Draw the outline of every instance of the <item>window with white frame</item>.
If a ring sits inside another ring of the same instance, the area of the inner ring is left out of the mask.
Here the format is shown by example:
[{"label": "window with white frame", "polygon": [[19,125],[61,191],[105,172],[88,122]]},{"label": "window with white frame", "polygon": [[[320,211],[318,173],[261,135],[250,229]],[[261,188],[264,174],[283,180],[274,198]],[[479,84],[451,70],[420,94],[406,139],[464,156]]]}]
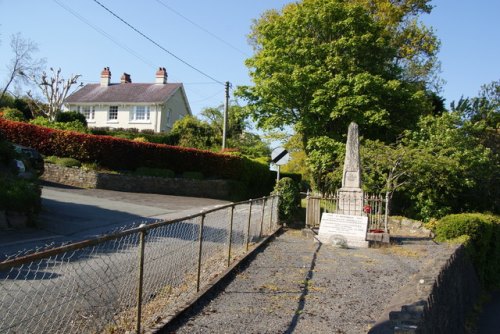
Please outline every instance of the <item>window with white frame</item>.
[{"label": "window with white frame", "polygon": [[108,120],[112,120],[113,121],[118,119],[118,106],[110,106],[109,109],[108,116]]},{"label": "window with white frame", "polygon": [[145,122],[150,120],[150,110],[149,106],[135,106],[132,113],[131,118],[132,121],[141,121]]},{"label": "window with white frame", "polygon": [[95,107],[93,106],[80,106],[79,108],[79,112],[83,114],[85,117],[87,121],[93,121],[95,118]]}]

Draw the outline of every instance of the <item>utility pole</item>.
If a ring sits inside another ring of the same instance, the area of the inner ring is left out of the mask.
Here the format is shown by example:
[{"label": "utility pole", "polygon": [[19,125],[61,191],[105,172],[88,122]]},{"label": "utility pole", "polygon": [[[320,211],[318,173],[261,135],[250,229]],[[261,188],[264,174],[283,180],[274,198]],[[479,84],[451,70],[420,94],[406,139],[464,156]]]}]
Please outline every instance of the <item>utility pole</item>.
[{"label": "utility pole", "polygon": [[229,99],[229,90],[230,84],[227,80],[227,82],[225,82],[225,103],[224,108],[223,127],[222,150],[226,149],[226,139],[227,135],[228,119]]}]

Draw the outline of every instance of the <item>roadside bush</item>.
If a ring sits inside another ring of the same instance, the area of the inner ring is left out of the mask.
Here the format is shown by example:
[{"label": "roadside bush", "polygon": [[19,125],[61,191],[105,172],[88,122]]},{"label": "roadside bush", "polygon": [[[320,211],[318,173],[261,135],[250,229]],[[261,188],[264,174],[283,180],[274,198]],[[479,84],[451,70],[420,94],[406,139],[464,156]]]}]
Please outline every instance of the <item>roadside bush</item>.
[{"label": "roadside bush", "polygon": [[[272,190],[275,182],[275,172],[271,172],[268,165],[263,164],[244,158],[195,149],[171,146],[162,144],[137,142],[106,136],[100,136],[54,129],[27,123],[9,121],[0,118],[0,130],[9,141],[31,147],[48,156],[71,157],[83,163],[97,163],[102,168],[118,171],[133,171],[140,167],[168,169],[179,175],[186,171],[197,171],[209,178],[228,179],[240,182],[242,188],[244,189],[238,199],[255,198],[269,194]],[[140,134],[147,138],[148,134]],[[72,124],[70,123],[56,123],[60,124]]]},{"label": "roadside bush", "polygon": [[13,159],[17,156],[17,155],[13,147],[9,142],[0,139],[0,163],[7,164]]},{"label": "roadside bush", "polygon": [[140,167],[139,169],[138,167],[134,173],[135,175],[150,176],[161,177],[168,178],[172,178],[176,175],[175,174],[172,170],[167,169],[153,168],[144,167]]},{"label": "roadside bush", "polygon": [[68,111],[66,112],[61,112],[57,114],[55,118],[55,122],[67,123],[71,123],[72,122],[77,121],[83,124],[84,127],[87,127],[87,121],[85,117],[86,116],[81,113],[77,111]]},{"label": "roadside bush", "polygon": [[51,121],[43,116],[39,116],[30,121],[29,123],[38,126],[43,127],[60,130],[71,131],[83,133],[87,133],[88,131],[87,127],[79,121],[77,120],[66,122],[57,122]]},{"label": "roadside bush", "polygon": [[73,158],[66,157],[48,156],[44,158],[45,162],[59,165],[65,167],[81,167],[82,163],[78,160]]},{"label": "roadside bush", "polygon": [[290,178],[286,177],[279,180],[274,189],[273,194],[280,195],[279,210],[279,214],[280,220],[290,221],[294,215],[297,211],[300,203],[300,194],[299,189],[295,181]]},{"label": "roadside bush", "polygon": [[81,167],[81,165],[82,165],[80,161],[76,159],[67,157],[62,157],[64,158],[59,158],[56,163],[57,164],[64,167]]},{"label": "roadside bush", "polygon": [[8,120],[15,121],[23,122],[26,121],[25,117],[23,113],[17,109],[13,108],[3,108],[2,110],[1,108],[2,116],[3,118]]},{"label": "roadside bush", "polygon": [[488,214],[474,213],[465,213],[463,214],[455,214],[446,216],[439,220],[436,224],[435,230],[436,234],[436,240],[440,241],[451,240],[467,236],[465,244],[468,251],[471,256],[483,285],[489,288],[494,287],[500,287],[500,216]]},{"label": "roadside bush", "polygon": [[11,211],[26,213],[31,220],[34,215],[40,211],[41,205],[41,189],[37,182],[33,182],[33,180],[20,179],[16,178],[11,178],[4,176],[0,176],[0,210]]}]

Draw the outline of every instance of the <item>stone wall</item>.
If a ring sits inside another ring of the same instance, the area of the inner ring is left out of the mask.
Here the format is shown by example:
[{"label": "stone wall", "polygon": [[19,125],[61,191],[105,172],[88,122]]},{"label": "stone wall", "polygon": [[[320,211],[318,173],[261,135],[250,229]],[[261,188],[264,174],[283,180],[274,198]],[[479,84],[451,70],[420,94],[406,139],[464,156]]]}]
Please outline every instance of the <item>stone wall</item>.
[{"label": "stone wall", "polygon": [[89,171],[79,168],[70,168],[61,166],[54,164],[46,163],[43,175],[41,177],[42,180],[81,188],[96,188],[98,176],[98,173],[94,171]]},{"label": "stone wall", "polygon": [[420,272],[410,279],[410,283],[400,290],[392,299],[389,308],[393,310],[386,313],[372,329],[369,333],[461,333],[465,333],[465,320],[467,315],[472,309],[479,297],[480,291],[480,283],[470,258],[462,244],[450,249],[449,253],[436,258],[422,268]]},{"label": "stone wall", "polygon": [[203,197],[221,199],[230,199],[233,191],[234,183],[228,180],[195,180],[175,178],[167,178],[144,176],[139,176],[105,173],[101,173],[94,171],[88,171],[78,168],[68,168],[53,164],[45,164],[45,171],[41,178],[46,181],[82,188],[91,188],[144,193],[152,193],[182,196]]}]

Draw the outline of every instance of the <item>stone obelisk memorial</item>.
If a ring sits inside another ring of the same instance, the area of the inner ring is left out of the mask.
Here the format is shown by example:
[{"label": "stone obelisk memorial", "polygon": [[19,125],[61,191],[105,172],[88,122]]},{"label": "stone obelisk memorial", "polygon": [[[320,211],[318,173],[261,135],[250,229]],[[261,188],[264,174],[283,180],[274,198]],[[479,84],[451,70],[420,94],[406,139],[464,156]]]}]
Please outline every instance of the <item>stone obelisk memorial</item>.
[{"label": "stone obelisk memorial", "polygon": [[368,247],[368,241],[366,241],[368,222],[368,218],[363,213],[363,192],[361,188],[361,175],[359,145],[359,140],[358,125],[353,122],[349,125],[346,147],[346,152],[342,180],[342,187],[338,192],[338,199],[336,213],[323,213],[317,239],[322,242],[344,247]]},{"label": "stone obelisk memorial", "polygon": [[337,213],[342,214],[360,216],[363,214],[363,192],[361,188],[361,171],[360,164],[359,141],[359,132],[357,123],[351,122],[348,128],[348,133],[346,145],[346,151],[342,177],[342,187],[338,192],[338,202]]}]

